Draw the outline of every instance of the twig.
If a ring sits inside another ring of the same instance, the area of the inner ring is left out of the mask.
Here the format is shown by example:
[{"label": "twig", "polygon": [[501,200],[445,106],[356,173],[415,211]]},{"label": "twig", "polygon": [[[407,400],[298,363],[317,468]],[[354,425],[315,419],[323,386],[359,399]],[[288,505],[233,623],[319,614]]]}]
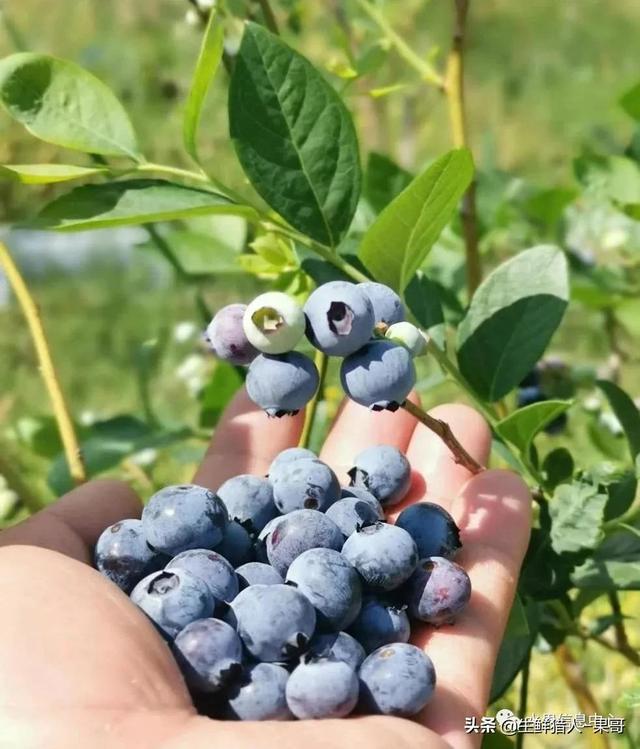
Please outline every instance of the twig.
[{"label": "twig", "polygon": [[[456,148],[468,147],[468,143],[464,96],[464,52],[466,25],[470,0],[453,0],[455,7],[455,16],[452,43],[447,62],[444,91],[447,98],[453,141]],[[470,299],[483,278],[478,244],[479,236],[476,206],[476,182],[474,178],[463,197],[460,213],[465,243],[468,294]]]},{"label": "twig", "polygon": [[0,264],[6,275],[25,316],[36,351],[40,369],[51,403],[63,445],[70,474],[75,484],[80,484],[86,481],[86,472],[74,428],[57,375],[38,308],[19,270],[5,245],[0,241]]},{"label": "twig", "polygon": [[[585,679],[581,666],[574,658],[566,644],[562,642],[553,653],[562,676],[575,698],[581,711],[587,715],[596,714],[602,714],[602,710],[598,705]],[[609,749],[609,743],[605,734],[599,733],[592,733],[589,738],[591,746],[595,749]]]},{"label": "twig", "polygon": [[279,30],[276,18],[268,0],[256,0],[261,9],[265,22],[266,27],[273,33],[277,35],[279,34]]},{"label": "twig", "polygon": [[455,462],[463,466],[473,474],[476,474],[484,470],[484,467],[475,460],[466,450],[457,439],[447,423],[439,419],[432,417],[421,408],[408,400],[401,405],[405,410],[412,415],[429,429],[439,436],[453,454]]},{"label": "twig", "polygon": [[327,370],[328,362],[328,356],[321,351],[317,351],[315,357],[315,363],[319,373],[319,384],[318,389],[306,408],[304,425],[299,439],[298,446],[306,448],[309,446],[310,439],[319,401],[322,396],[323,388]]},{"label": "twig", "polygon": [[[521,719],[525,718],[527,711],[529,679],[531,653],[532,655],[531,649],[529,649],[521,673],[521,678],[519,699],[518,716]],[[524,745],[524,739],[526,734],[523,732],[518,732],[516,736],[516,749],[521,749]]]},{"label": "twig", "polygon": [[591,641],[596,643],[608,650],[623,656],[631,663],[637,666],[640,666],[640,654],[631,647],[627,650],[622,649],[614,643],[608,641],[605,637],[597,635],[581,632],[580,635],[583,641],[587,642]]},{"label": "twig", "polygon": [[620,601],[616,590],[608,592],[608,597],[612,612],[616,618],[613,625],[616,641],[618,651],[636,665],[640,665],[640,655],[631,645],[629,641],[624,623]]}]

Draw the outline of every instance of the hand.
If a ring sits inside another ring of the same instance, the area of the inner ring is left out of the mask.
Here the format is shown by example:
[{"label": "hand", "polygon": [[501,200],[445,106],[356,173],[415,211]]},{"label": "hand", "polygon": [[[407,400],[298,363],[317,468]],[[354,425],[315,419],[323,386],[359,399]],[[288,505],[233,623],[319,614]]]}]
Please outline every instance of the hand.
[{"label": "hand", "polygon": [[[93,481],[73,491],[30,519],[0,534],[0,675],[0,721],[4,745],[29,748],[120,747],[175,749],[333,748],[364,745],[369,749],[463,748],[477,746],[480,735],[464,734],[464,718],[485,713],[494,665],[528,540],[530,524],[530,495],[523,481],[511,472],[491,470],[472,477],[452,460],[448,448],[406,412],[372,413],[348,401],[328,436],[322,456],[344,478],[353,456],[369,444],[390,443],[406,452],[414,471],[412,490],[404,505],[426,498],[448,508],[461,528],[463,547],[459,560],[471,577],[473,591],[470,604],[453,627],[414,629],[413,643],[425,648],[434,662],[438,680],[434,698],[416,721],[383,717],[361,717],[347,720],[253,723],[217,722],[197,715],[171,653],[144,615],[111,583],[90,567],[93,544],[104,527],[122,518],[139,516],[141,504],[130,488],[117,481]],[[218,427],[195,481],[215,489],[227,478],[238,473],[264,474],[273,456],[297,442],[303,418],[268,420],[251,405],[243,391],[233,400]],[[432,413],[447,421],[471,455],[484,464],[488,458],[491,436],[483,419],[467,406],[451,405],[436,408]]]}]

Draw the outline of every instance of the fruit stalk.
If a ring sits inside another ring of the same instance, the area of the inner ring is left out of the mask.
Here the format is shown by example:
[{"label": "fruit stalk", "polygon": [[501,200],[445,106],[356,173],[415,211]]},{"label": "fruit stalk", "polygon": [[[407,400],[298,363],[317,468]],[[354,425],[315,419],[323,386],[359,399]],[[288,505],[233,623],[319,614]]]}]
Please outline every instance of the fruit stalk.
[{"label": "fruit stalk", "polygon": [[318,389],[306,408],[304,425],[299,439],[298,446],[304,448],[308,448],[319,401],[322,395],[328,363],[328,356],[321,351],[317,351],[315,358],[315,364],[319,374],[319,384]]},{"label": "fruit stalk", "polygon": [[408,400],[403,403],[402,407],[424,425],[440,437],[453,454],[455,462],[463,466],[473,474],[476,474],[484,470],[484,467],[471,456],[456,438],[448,424],[441,420],[431,416],[418,406]]},{"label": "fruit stalk", "polygon": [[38,308],[25,282],[6,245],[0,241],[0,266],[4,271],[23,311],[36,350],[40,370],[49,396],[64,449],[70,474],[75,484],[78,485],[86,481],[86,472],[75,431],[53,361]]}]

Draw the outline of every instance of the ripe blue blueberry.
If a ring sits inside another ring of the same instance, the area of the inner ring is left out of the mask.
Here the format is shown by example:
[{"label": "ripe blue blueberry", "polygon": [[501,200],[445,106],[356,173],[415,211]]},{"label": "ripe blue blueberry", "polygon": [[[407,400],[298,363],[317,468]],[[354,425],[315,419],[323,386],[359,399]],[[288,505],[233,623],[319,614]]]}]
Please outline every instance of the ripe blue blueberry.
[{"label": "ripe blue blueberry", "polygon": [[345,662],[328,659],[300,663],[291,674],[286,686],[286,699],[291,712],[299,719],[341,718],[347,716],[357,704],[359,691],[358,677],[353,669]]},{"label": "ripe blue blueberry", "polygon": [[251,344],[261,352],[269,354],[281,354],[293,350],[305,333],[305,318],[302,310],[293,298],[282,292],[272,291],[260,295],[249,304],[244,314],[243,323],[244,332]]},{"label": "ripe blue blueberry", "polygon": [[403,321],[405,317],[405,312],[403,304],[398,294],[386,285],[374,282],[364,282],[358,284],[358,288],[365,292],[371,301],[374,312],[375,323],[383,323],[390,325]]},{"label": "ripe blue blueberry", "polygon": [[227,686],[242,673],[242,644],[234,629],[221,620],[210,618],[203,618],[190,623],[179,632],[173,643],[174,654],[187,683],[191,689],[204,692],[218,692]]},{"label": "ripe blue blueberry", "polygon": [[364,596],[360,613],[349,629],[349,633],[361,644],[365,651],[369,653],[386,644],[398,642],[408,642],[410,635],[410,622],[404,607],[397,606],[390,601],[372,596]]},{"label": "ripe blue blueberry", "polygon": [[254,359],[249,368],[245,384],[249,398],[270,416],[294,415],[310,401],[319,385],[319,374],[311,358],[295,351],[277,356],[260,355]]},{"label": "ripe blue blueberry", "polygon": [[408,581],[406,588],[406,595],[410,616],[436,626],[453,623],[468,603],[471,593],[471,585],[469,577],[465,570],[456,563],[441,557],[432,557],[421,560],[415,572]]},{"label": "ripe blue blueberry", "polygon": [[358,570],[368,588],[379,591],[391,591],[398,587],[408,579],[415,569],[418,562],[418,554],[416,544],[408,533],[401,528],[378,521],[355,532],[345,541],[341,554]]},{"label": "ripe blue blueberry", "polygon": [[314,632],[316,624],[315,610],[307,598],[294,588],[286,585],[253,585],[241,591],[230,605],[230,622],[235,624],[237,631],[247,650],[257,660],[269,662],[285,662],[298,656],[306,647]]},{"label": "ripe blue blueberry", "polygon": [[317,633],[312,639],[310,643],[308,652],[312,659],[323,658],[342,661],[348,664],[356,672],[366,655],[365,651],[361,644],[352,636],[345,632],[331,632],[329,633]]},{"label": "ripe blue blueberry", "polygon": [[284,514],[300,509],[313,509],[323,512],[340,497],[341,491],[338,479],[332,470],[324,463],[317,459],[301,459],[286,463],[277,469],[275,477],[270,480],[273,486],[273,499],[278,510]]},{"label": "ripe blue blueberry", "polygon": [[369,713],[407,717],[417,714],[430,700],[434,692],[436,680],[435,671],[430,658],[420,649],[410,644],[399,643],[380,647],[367,657],[360,668],[360,702],[365,711]]},{"label": "ripe blue blueberry", "polygon": [[236,365],[247,365],[260,353],[250,343],[243,330],[243,321],[246,305],[240,304],[231,304],[220,309],[213,318],[206,330],[206,338],[216,356],[221,359]]},{"label": "ripe blue blueberry", "polygon": [[352,486],[342,488],[341,498],[357,498],[369,504],[375,511],[379,520],[384,520],[385,516],[383,507],[374,495],[367,490],[360,487]]},{"label": "ripe blue blueberry", "polygon": [[222,542],[215,547],[215,551],[229,561],[234,568],[252,561],[254,557],[254,540],[245,527],[233,519],[227,524]]},{"label": "ripe blue blueberry", "polygon": [[238,579],[232,566],[227,560],[217,552],[205,549],[196,549],[183,552],[174,557],[165,567],[166,571],[176,572],[182,570],[187,572],[203,581],[207,586],[215,599],[220,602],[230,602],[238,594],[239,588]]},{"label": "ripe blue blueberry", "polygon": [[352,623],[360,610],[362,598],[362,586],[359,575],[353,566],[336,550],[324,548],[313,548],[302,553],[291,563],[286,576],[286,582],[295,586],[312,604],[316,610],[317,625],[320,629],[336,631],[344,629]]},{"label": "ripe blue blueberry", "polygon": [[142,513],[142,524],[148,542],[157,551],[173,556],[187,549],[213,548],[222,541],[227,522],[227,511],[221,500],[211,490],[195,485],[166,486],[152,496]]},{"label": "ripe blue blueberry", "polygon": [[254,553],[256,561],[269,564],[266,545],[268,537],[282,518],[282,516],[278,515],[266,524],[258,536],[254,543]]},{"label": "ripe blue blueberry", "polygon": [[411,535],[417,545],[419,558],[422,559],[438,555],[452,560],[462,546],[457,525],[449,513],[439,505],[428,502],[419,502],[407,508],[401,512],[396,521],[396,526],[403,528]]},{"label": "ripe blue blueberry", "polygon": [[273,494],[270,482],[266,478],[246,474],[242,474],[229,479],[222,484],[217,491],[217,495],[224,502],[231,520],[236,520],[251,532],[259,533],[266,524],[270,520],[278,514],[273,499]]},{"label": "ripe blue blueberry", "polygon": [[347,497],[338,501],[329,507],[326,511],[326,516],[332,519],[340,529],[345,538],[349,536],[359,528],[365,525],[371,525],[380,519],[379,515],[371,504],[355,497]]},{"label": "ripe blue blueberry", "polygon": [[188,624],[196,620],[212,616],[216,602],[207,585],[200,579],[184,571],[161,571],[147,576],[136,585],[131,594],[131,601],[142,609],[166,638],[172,639]]},{"label": "ripe blue blueberry", "polygon": [[284,580],[274,568],[267,564],[259,562],[249,562],[238,567],[236,571],[241,587],[244,588],[253,585],[267,585],[284,584]]},{"label": "ripe blue blueberry", "polygon": [[338,551],[343,547],[344,538],[340,530],[332,520],[318,510],[303,509],[294,511],[280,518],[266,538],[266,549],[269,562],[281,575],[285,576],[290,565],[298,556],[308,549],[317,548],[329,548]]},{"label": "ripe blue blueberry", "polygon": [[371,338],[375,322],[374,308],[368,295],[355,284],[341,281],[334,281],[319,286],[309,297],[304,307],[307,322],[306,333],[311,343],[318,349],[331,356],[347,356],[361,347]]},{"label": "ripe blue blueberry", "polygon": [[395,505],[403,499],[409,490],[411,482],[411,468],[409,462],[402,452],[393,446],[385,445],[377,445],[365,449],[356,456],[353,466],[348,472],[353,486],[365,489],[375,496],[384,507]]},{"label": "ripe blue blueberry", "polygon": [[143,577],[163,567],[166,561],[165,557],[151,549],[147,543],[141,521],[137,519],[125,519],[106,528],[99,537],[95,550],[95,564],[98,570],[128,594]]},{"label": "ripe blue blueberry", "polygon": [[547,396],[544,394],[538,386],[521,387],[517,392],[517,406],[520,408],[530,405],[548,400]]},{"label": "ripe blue blueberry", "polygon": [[306,448],[298,447],[292,447],[281,451],[271,463],[268,470],[268,477],[271,481],[275,479],[280,468],[290,462],[306,458],[311,459],[316,459],[317,457],[314,452]]},{"label": "ripe blue blueberry", "polygon": [[294,718],[287,705],[285,691],[289,675],[288,671],[281,666],[271,663],[258,663],[246,671],[243,678],[231,688],[228,698],[228,715],[233,719],[245,721],[288,720]]},{"label": "ripe blue blueberry", "polygon": [[416,374],[413,360],[407,349],[386,340],[379,340],[368,343],[343,360],[340,371],[341,384],[346,394],[354,401],[373,410],[397,410],[406,399],[416,381]]}]

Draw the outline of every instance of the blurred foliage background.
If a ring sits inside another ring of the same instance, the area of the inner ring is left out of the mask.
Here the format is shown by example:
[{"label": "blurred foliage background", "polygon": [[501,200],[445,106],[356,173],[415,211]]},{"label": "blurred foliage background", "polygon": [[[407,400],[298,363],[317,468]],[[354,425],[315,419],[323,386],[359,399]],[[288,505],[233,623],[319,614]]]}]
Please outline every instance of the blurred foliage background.
[{"label": "blurred foliage background", "polygon": [[[592,388],[596,374],[617,379],[634,396],[640,396],[638,356],[640,225],[618,210],[609,179],[601,180],[600,160],[640,154],[636,124],[618,103],[621,95],[636,83],[640,4],[634,0],[537,0],[533,3],[484,0],[472,3],[466,59],[468,126],[479,175],[478,205],[483,256],[488,267],[537,241],[557,241],[569,251],[574,270],[571,307],[550,351],[565,374],[551,384],[557,395],[578,394],[565,432],[541,439],[543,449],[570,445],[585,463],[619,459],[625,450],[619,425]],[[244,300],[271,282],[225,268],[224,273],[177,273],[140,228],[56,236],[19,227],[62,188],[52,185],[33,190],[4,181],[0,185],[0,236],[8,241],[40,305],[56,362],[80,435],[96,453],[97,468],[131,480],[144,497],[160,485],[188,478],[204,449],[225,393],[238,385],[219,373],[200,342],[205,313],[233,300]],[[25,48],[74,60],[107,82],[127,107],[149,160],[189,167],[181,142],[182,110],[202,32],[188,0],[55,0],[6,0],[0,4],[0,57]],[[371,21],[347,3],[282,0],[273,4],[287,39],[317,65],[342,92],[355,116],[363,154],[381,151],[412,174],[451,146],[446,104],[439,92],[421,84],[400,58],[383,43]],[[0,474],[9,472],[28,494],[49,502],[60,488],[59,443],[24,322],[0,274]],[[442,60],[450,44],[451,8],[445,0],[406,0],[384,4],[389,22],[413,48]],[[633,715],[618,699],[639,678],[627,660],[596,646],[570,641],[603,713]],[[220,72],[209,96],[201,130],[201,155],[206,166],[226,183],[242,190],[244,180],[228,139],[224,71]],[[543,642],[532,667],[529,712],[575,713],[578,709]],[[429,272],[454,292],[446,313],[454,322],[464,300],[461,239],[454,228],[445,232],[429,260]],[[35,140],[5,115],[0,116],[0,163],[50,162],[59,158],[58,149]],[[213,246],[239,251],[245,246],[245,226],[235,220],[203,218],[187,222],[189,231],[212,235]],[[428,404],[459,396],[428,361],[422,365],[421,389]],[[0,496],[0,519],[11,524],[29,512],[10,489]],[[621,595],[633,645],[640,643],[638,594]],[[530,747],[589,746],[588,739],[575,734],[565,737],[528,737]],[[623,737],[611,738],[611,745],[639,747],[637,716]],[[232,53],[243,31],[240,17],[227,28],[227,50]],[[325,424],[337,406],[338,390],[329,388],[323,415]],[[625,191],[640,190],[640,176],[618,175]],[[517,706],[517,683],[493,708]],[[601,598],[585,610],[596,619],[609,611]],[[195,245],[183,254],[201,268],[203,248]],[[231,1],[240,16],[257,4]]]}]

